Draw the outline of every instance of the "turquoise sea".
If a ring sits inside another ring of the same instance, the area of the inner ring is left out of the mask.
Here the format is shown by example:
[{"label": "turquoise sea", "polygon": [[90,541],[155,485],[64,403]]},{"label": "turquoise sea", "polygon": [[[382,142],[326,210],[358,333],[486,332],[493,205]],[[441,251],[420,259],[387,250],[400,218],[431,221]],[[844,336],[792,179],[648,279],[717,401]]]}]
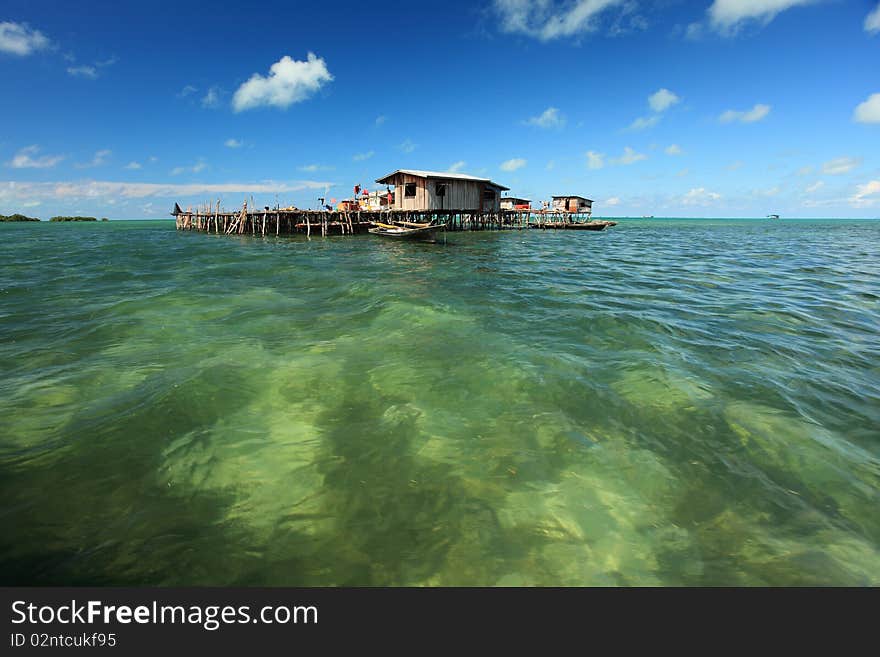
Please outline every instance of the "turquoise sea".
[{"label": "turquoise sea", "polygon": [[196,585],[880,585],[880,221],[631,219],[603,233],[544,232],[450,233],[445,244],[390,243],[376,237],[260,238],[177,233],[172,221],[1,225],[0,238],[0,584]]}]

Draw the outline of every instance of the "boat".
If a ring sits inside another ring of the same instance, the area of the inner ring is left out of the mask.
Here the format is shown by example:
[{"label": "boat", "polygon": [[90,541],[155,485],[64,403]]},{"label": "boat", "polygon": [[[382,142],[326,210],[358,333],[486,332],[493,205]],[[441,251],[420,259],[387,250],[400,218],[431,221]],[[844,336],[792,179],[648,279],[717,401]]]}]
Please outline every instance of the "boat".
[{"label": "boat", "polygon": [[602,222],[597,221],[595,222],[585,222],[581,223],[575,222],[568,222],[563,224],[563,229],[574,230],[582,230],[603,231],[611,223],[602,221]]},{"label": "boat", "polygon": [[530,224],[530,228],[549,229],[584,230],[595,231],[601,231],[608,227],[617,225],[617,222],[605,220],[594,220],[587,222],[555,221],[546,222],[538,222]]},{"label": "boat", "polygon": [[446,224],[419,224],[408,222],[400,222],[407,225],[394,225],[374,222],[374,227],[367,230],[371,234],[399,239],[405,239],[433,241],[437,231],[445,229]]},{"label": "boat", "polygon": [[770,214],[766,216],[768,217],[766,218],[775,219],[779,219],[780,217],[780,215],[776,214]]}]

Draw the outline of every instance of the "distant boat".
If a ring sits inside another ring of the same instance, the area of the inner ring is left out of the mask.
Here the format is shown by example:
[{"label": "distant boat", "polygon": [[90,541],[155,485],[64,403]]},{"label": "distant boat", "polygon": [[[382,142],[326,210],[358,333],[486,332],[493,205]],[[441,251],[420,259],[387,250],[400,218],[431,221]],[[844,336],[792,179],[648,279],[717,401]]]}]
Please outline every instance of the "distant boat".
[{"label": "distant boat", "polygon": [[415,224],[411,223],[407,226],[400,226],[381,223],[376,222],[374,228],[370,228],[368,232],[375,235],[400,239],[425,240],[433,240],[437,231],[445,229],[446,224]]},{"label": "distant boat", "polygon": [[776,214],[770,214],[766,216],[768,217],[766,218],[775,219],[779,219],[780,217],[780,215]]}]

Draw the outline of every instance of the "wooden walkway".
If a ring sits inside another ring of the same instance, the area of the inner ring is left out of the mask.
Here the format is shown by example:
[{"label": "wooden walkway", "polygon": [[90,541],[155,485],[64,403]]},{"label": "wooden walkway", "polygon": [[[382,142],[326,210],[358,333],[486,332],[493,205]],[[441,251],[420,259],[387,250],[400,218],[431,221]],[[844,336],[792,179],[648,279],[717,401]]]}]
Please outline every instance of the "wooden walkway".
[{"label": "wooden walkway", "polygon": [[[504,210],[487,212],[463,210],[433,210],[417,211],[395,210],[369,211],[331,211],[288,209],[273,209],[249,210],[245,203],[240,211],[232,212],[220,209],[219,205],[215,208],[204,206],[195,211],[175,209],[176,229],[181,230],[193,230],[219,234],[281,235],[302,234],[308,235],[353,234],[365,233],[376,224],[425,223],[445,224],[448,231],[517,230],[532,228],[555,228],[574,223],[586,223],[586,215],[578,215],[520,210]],[[615,222],[600,222],[611,226]]]}]

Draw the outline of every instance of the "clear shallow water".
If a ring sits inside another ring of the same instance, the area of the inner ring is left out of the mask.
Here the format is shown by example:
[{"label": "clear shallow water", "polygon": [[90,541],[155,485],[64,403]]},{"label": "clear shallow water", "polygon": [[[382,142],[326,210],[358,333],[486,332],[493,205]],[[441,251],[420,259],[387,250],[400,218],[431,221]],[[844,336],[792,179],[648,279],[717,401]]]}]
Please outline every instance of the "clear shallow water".
[{"label": "clear shallow water", "polygon": [[397,244],[366,237],[262,240],[175,232],[171,222],[0,226],[0,582],[37,584],[298,585],[710,585],[880,584],[880,222],[630,220],[600,235],[542,232],[450,234],[448,245]]}]

